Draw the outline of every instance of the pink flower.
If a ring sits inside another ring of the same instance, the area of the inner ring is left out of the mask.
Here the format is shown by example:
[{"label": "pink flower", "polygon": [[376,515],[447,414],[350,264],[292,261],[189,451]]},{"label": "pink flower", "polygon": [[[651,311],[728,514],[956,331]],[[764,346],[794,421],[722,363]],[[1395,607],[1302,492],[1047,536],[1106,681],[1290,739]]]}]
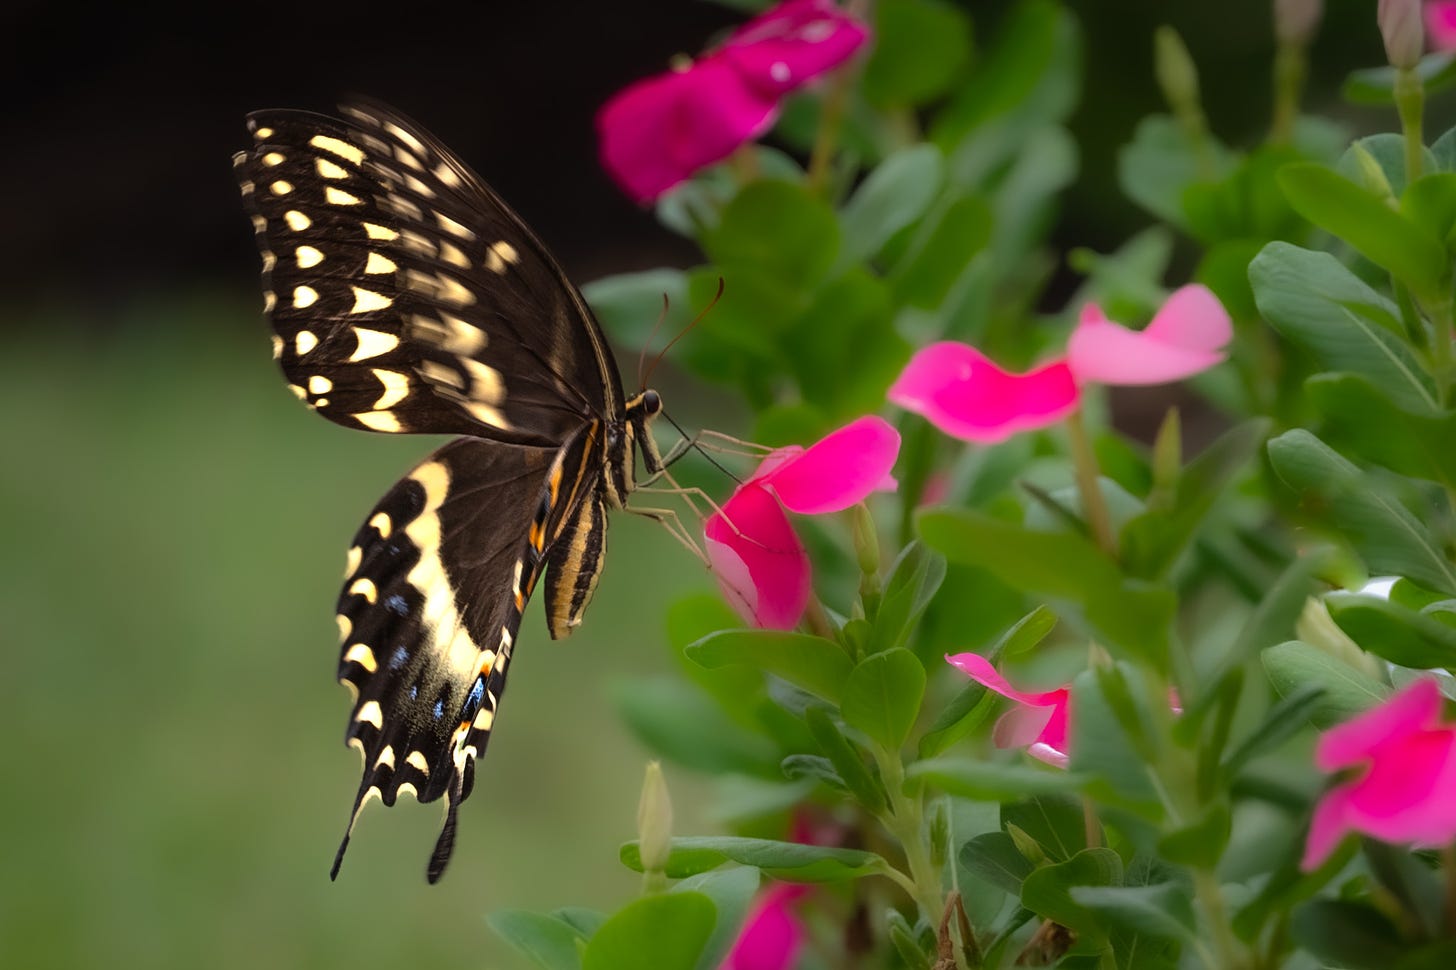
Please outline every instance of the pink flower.
[{"label": "pink flower", "polygon": [[843,510],[857,504],[875,490],[896,487],[889,473],[899,452],[900,436],[883,418],[867,416],[833,432],[809,448],[791,447],[771,453],[760,465],[754,475],[736,489],[719,514],[711,515],[705,526],[706,547],[710,562],[726,597],[746,620],[762,628],[788,630],[796,626],[808,602],[810,583],[809,560],[783,509],[803,514],[821,514]]},{"label": "pink flower", "polygon": [[845,61],[869,38],[868,28],[828,0],[787,0],[739,28],[722,46],[681,68],[637,82],[617,93],[603,106],[596,119],[602,163],[615,180],[638,202],[649,202],[708,165],[725,158],[743,144],[766,132],[776,120],[780,98]]},{"label": "pink flower", "polygon": [[1358,767],[1358,775],[1329,789],[1316,806],[1301,867],[1308,872],[1324,862],[1348,833],[1359,832],[1385,841],[1444,845],[1456,839],[1456,725],[1440,721],[1442,697],[1434,678],[1419,679],[1372,709],[1322,734],[1315,753],[1316,766],[1326,772]]},{"label": "pink flower", "polygon": [[794,965],[805,938],[805,931],[791,907],[792,902],[809,891],[810,887],[803,885],[778,884],[762,895],[752,908],[743,927],[719,970],[787,970]]},{"label": "pink flower", "polygon": [[1051,765],[1065,768],[1069,762],[1068,731],[1070,700],[1070,687],[1063,687],[1048,692],[1032,693],[1018,691],[1007,682],[983,656],[971,652],[945,657],[948,662],[990,690],[1016,701],[1019,706],[1003,715],[993,728],[993,741],[1001,748],[1026,747],[1028,754]]},{"label": "pink flower", "polygon": [[1175,290],[1143,331],[1132,331],[1107,319],[1102,310],[1094,304],[1084,306],[1079,324],[1068,342],[1068,363],[1080,384],[1094,382],[1112,385],[1147,385],[1177,381],[1210,368],[1226,359],[1222,349],[1232,337],[1231,318],[1213,293],[1202,285],[1194,284]]},{"label": "pink flower", "polygon": [[1049,426],[1070,414],[1079,405],[1079,390],[1065,361],[1055,361],[1023,374],[1007,373],[970,345],[956,342],[940,342],[923,348],[915,354],[887,393],[887,399],[905,409],[922,415],[943,432],[964,440],[986,443],[999,442],[1019,432]]},{"label": "pink flower", "polygon": [[1434,49],[1442,51],[1456,49],[1456,0],[1433,0],[1424,5],[1423,11],[1426,30],[1430,44]]}]

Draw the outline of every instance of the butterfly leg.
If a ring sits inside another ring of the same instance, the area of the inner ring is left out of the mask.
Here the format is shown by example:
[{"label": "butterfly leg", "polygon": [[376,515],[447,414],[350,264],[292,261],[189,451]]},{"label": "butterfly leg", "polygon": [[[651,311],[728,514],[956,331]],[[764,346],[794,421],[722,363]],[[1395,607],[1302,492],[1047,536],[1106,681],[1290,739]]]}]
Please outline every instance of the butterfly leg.
[{"label": "butterfly leg", "polygon": [[627,511],[652,520],[662,525],[674,539],[686,548],[706,566],[712,567],[706,553],[693,538],[691,533],[687,530],[677,510],[668,508],[633,507],[628,505]]}]

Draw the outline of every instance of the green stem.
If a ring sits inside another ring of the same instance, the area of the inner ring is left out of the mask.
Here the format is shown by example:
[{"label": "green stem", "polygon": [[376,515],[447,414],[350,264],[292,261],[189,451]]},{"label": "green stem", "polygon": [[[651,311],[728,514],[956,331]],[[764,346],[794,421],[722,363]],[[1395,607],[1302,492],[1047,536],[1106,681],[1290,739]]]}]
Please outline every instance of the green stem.
[{"label": "green stem", "polygon": [[1423,104],[1423,88],[1421,79],[1414,69],[1402,68],[1397,70],[1394,92],[1394,97],[1403,130],[1405,170],[1407,185],[1422,175],[1424,146],[1422,126]]},{"label": "green stem", "polygon": [[1447,937],[1456,937],[1456,843],[1449,843],[1441,849],[1440,858],[1445,881],[1445,906],[1446,924],[1445,929]]},{"label": "green stem", "polygon": [[1116,540],[1111,523],[1111,518],[1099,485],[1099,469],[1082,416],[1080,408],[1070,414],[1066,421],[1072,449],[1077,486],[1082,499],[1083,512],[1098,546],[1111,557],[1117,556]]},{"label": "green stem", "polygon": [[1433,331],[1432,336],[1431,356],[1436,378],[1440,403],[1444,404],[1450,397],[1449,393],[1452,371],[1453,309],[1449,287],[1440,303],[1434,306],[1423,303],[1422,308],[1431,321]]},{"label": "green stem", "polygon": [[907,889],[916,900],[925,918],[932,926],[937,924],[943,912],[944,904],[939,870],[932,864],[925,840],[921,801],[919,797],[911,798],[904,794],[904,773],[898,752],[886,752],[876,745],[874,753],[890,802],[888,809],[882,820],[890,832],[901,844],[913,884]]},{"label": "green stem", "polygon": [[811,192],[823,197],[832,160],[838,145],[838,138],[853,79],[854,67],[850,66],[835,71],[822,102],[820,118],[808,166],[808,186]]},{"label": "green stem", "polygon": [[1305,48],[1300,44],[1280,43],[1276,51],[1273,67],[1274,83],[1273,114],[1269,139],[1272,144],[1287,144],[1292,140],[1294,124],[1298,116],[1299,105],[1307,75],[1307,58]]}]

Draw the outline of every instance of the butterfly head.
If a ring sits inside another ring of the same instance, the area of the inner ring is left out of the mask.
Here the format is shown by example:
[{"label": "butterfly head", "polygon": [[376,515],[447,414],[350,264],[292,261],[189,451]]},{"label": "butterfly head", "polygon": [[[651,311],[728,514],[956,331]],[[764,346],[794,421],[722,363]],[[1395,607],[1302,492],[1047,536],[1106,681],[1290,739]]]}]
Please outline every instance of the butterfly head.
[{"label": "butterfly head", "polygon": [[[651,473],[657,473],[664,467],[661,455],[650,429],[650,424],[663,410],[663,403],[659,393],[651,389],[644,389],[627,401],[625,408],[626,419],[625,425],[630,443],[626,450],[631,451],[632,445],[641,450],[645,467]],[[630,453],[626,458],[631,459]]]}]

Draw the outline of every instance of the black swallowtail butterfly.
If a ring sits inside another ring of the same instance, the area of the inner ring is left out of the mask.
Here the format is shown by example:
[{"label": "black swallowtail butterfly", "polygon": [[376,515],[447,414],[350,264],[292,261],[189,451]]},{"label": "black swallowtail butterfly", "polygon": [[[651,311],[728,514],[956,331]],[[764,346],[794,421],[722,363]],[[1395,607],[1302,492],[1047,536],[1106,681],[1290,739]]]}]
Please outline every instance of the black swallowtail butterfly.
[{"label": "black swallowtail butterfly", "polygon": [[253,144],[234,161],[262,253],[265,306],[274,330],[273,349],[293,392],[321,415],[347,427],[387,433],[448,433],[462,436],[433,453],[382,497],[353,540],[337,609],[341,640],[340,680],[356,692],[346,739],[364,755],[363,776],[331,875],[336,875],[360,810],[374,796],[390,806],[405,791],[425,802],[446,798],[446,816],[426,873],[438,881],[452,852],[458,806],[471,793],[475,759],[483,753],[496,717],[524,606],[545,569],[547,624],[553,638],[565,637],[579,623],[595,588],[605,549],[606,510],[622,506],[633,487],[637,452],[650,474],[665,469],[648,427],[663,405],[652,389],[625,398],[615,361],[588,306],[538,237],[487,185],[439,141],[393,110],[368,102],[341,106],[342,120],[290,109],[249,115]]}]

